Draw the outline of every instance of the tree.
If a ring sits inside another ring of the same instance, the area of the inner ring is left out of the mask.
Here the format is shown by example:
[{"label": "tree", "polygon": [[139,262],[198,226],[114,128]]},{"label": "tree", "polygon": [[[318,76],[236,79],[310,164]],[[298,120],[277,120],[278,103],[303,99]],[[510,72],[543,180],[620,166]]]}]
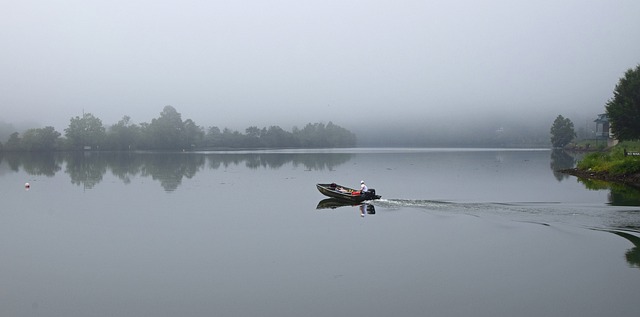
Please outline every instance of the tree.
[{"label": "tree", "polygon": [[227,127],[225,127],[222,132],[220,136],[220,144],[217,146],[228,147],[242,147],[243,141],[243,137],[244,137],[239,131],[231,129]]},{"label": "tree", "polygon": [[9,151],[17,151],[21,149],[21,140],[19,132],[15,132],[10,135],[10,136],[5,145],[5,149]]},{"label": "tree", "polygon": [[180,115],[173,106],[167,105],[160,114],[160,118],[154,118],[149,125],[148,128],[149,135],[151,139],[151,147],[157,149],[180,149],[182,146],[182,137],[184,125]]},{"label": "tree", "polygon": [[204,130],[196,124],[193,120],[189,119],[183,121],[180,113],[174,107],[167,105],[160,114],[160,117],[152,119],[151,123],[146,126],[141,125],[144,137],[148,138],[148,147],[152,149],[183,150],[201,145],[204,138]]},{"label": "tree", "polygon": [[213,127],[209,127],[207,132],[204,138],[204,144],[207,146],[220,146],[222,133],[220,129],[215,126],[211,126]]},{"label": "tree", "polygon": [[26,131],[23,135],[22,142],[22,149],[30,151],[50,151],[56,149],[56,143],[61,134],[52,127],[48,126],[44,128],[34,129],[30,129]]},{"label": "tree", "polygon": [[356,142],[356,138],[355,134],[351,132],[346,129],[334,124],[330,121],[326,126],[326,129],[330,146],[335,147],[350,147],[355,146]]},{"label": "tree", "polygon": [[139,142],[140,136],[140,128],[137,124],[132,123],[130,117],[125,115],[118,123],[112,126],[109,130],[108,137],[110,141],[110,145],[115,149],[122,150],[135,149]]},{"label": "tree", "polygon": [[562,116],[563,115],[558,115],[553,124],[550,130],[551,136],[551,142],[553,147],[563,147],[570,143],[576,136],[576,134],[574,130],[574,126],[571,120]]},{"label": "tree", "polygon": [[70,142],[71,145],[76,148],[81,148],[85,146],[90,146],[93,148],[99,147],[102,143],[105,137],[105,129],[101,120],[90,113],[86,113],[81,117],[76,116],[75,118],[71,118],[69,126],[65,130],[65,135]]},{"label": "tree", "polygon": [[264,146],[272,148],[280,148],[293,147],[295,144],[293,135],[291,133],[284,130],[278,126],[271,126],[265,130],[261,137],[263,141]]},{"label": "tree", "polygon": [[332,147],[352,147],[356,145],[356,138],[355,134],[331,122],[327,124],[320,123],[308,124],[302,129],[294,128],[293,130],[293,134],[297,140],[299,145],[300,146],[308,148],[313,147],[321,148]]},{"label": "tree", "polygon": [[606,111],[608,116],[612,132],[619,141],[640,139],[640,63],[636,68],[627,70],[624,77],[620,79],[614,90],[614,97],[608,101],[606,105]]},{"label": "tree", "polygon": [[191,148],[197,146],[201,144],[204,137],[204,132],[202,128],[198,126],[192,119],[188,119],[183,122],[183,130],[182,128],[183,136],[183,148]]},{"label": "tree", "polygon": [[304,128],[298,131],[298,135],[296,135],[302,147],[310,148],[313,147],[321,148],[328,147],[326,140],[325,129],[325,125],[322,123],[313,123],[315,124],[308,123]]}]

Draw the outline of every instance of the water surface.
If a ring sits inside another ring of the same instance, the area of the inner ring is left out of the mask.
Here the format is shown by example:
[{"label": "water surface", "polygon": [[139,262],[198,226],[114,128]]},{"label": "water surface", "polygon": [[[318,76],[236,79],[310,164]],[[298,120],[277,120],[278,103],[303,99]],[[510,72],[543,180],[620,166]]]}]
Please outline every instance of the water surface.
[{"label": "water surface", "polygon": [[[592,185],[553,171],[573,165],[576,158],[543,150],[464,149],[346,149],[187,153],[102,153],[35,155],[4,155],[0,161],[0,197],[4,205],[0,212],[0,314],[8,316],[333,316],[356,315],[381,316],[508,316],[635,316],[640,280],[639,240],[640,216],[637,190],[605,184]],[[317,209],[324,197],[315,188],[315,183],[328,182],[357,186],[362,178],[384,198],[364,206],[336,206]]]}]

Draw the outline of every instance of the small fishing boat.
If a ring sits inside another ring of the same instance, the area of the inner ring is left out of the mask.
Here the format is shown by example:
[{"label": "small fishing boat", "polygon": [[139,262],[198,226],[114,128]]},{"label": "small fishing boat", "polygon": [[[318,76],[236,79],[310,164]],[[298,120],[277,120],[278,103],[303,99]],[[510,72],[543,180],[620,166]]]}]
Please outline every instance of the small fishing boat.
[{"label": "small fishing boat", "polygon": [[363,193],[359,190],[354,189],[334,183],[329,184],[316,184],[317,189],[324,195],[330,197],[357,203],[368,200],[380,199],[382,197],[380,195],[376,195],[375,189],[370,189]]}]

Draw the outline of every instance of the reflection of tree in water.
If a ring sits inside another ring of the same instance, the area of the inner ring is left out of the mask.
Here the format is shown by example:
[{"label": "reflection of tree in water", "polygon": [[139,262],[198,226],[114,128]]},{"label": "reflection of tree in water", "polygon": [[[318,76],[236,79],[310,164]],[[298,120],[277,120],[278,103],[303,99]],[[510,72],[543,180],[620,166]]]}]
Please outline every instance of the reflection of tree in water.
[{"label": "reflection of tree in water", "polygon": [[163,154],[153,154],[145,155],[144,160],[144,164],[142,167],[142,176],[151,176],[153,180],[158,180],[165,191],[175,191],[181,183],[184,177],[189,179],[195,176],[196,172],[204,166],[205,157],[201,155],[195,155],[175,153],[165,153]]},{"label": "reflection of tree in water", "polygon": [[610,193],[608,197],[611,204],[615,206],[640,206],[640,191],[639,189],[628,186],[616,184],[612,184],[610,188],[611,189]]},{"label": "reflection of tree in water", "polygon": [[630,241],[635,246],[630,249],[625,253],[625,257],[630,266],[640,268],[640,238],[634,235],[625,232],[619,231],[608,231],[622,237]]},{"label": "reflection of tree in water", "polygon": [[113,175],[114,175],[120,179],[126,184],[131,184],[131,177],[141,174],[144,163],[144,156],[135,153],[129,152],[114,152],[110,157],[108,161],[109,167]]},{"label": "reflection of tree in water", "polygon": [[570,175],[564,173],[556,172],[564,169],[574,168],[576,161],[576,159],[565,151],[561,149],[555,149],[551,151],[550,166],[556,179],[560,181],[570,177]]},{"label": "reflection of tree in water", "polygon": [[62,160],[60,156],[53,152],[44,152],[40,153],[26,152],[9,152],[5,157],[10,167],[13,171],[18,171],[21,166],[23,170],[30,175],[34,175],[51,177],[55,175],[55,173],[61,170],[61,166]]},{"label": "reflection of tree in water", "polygon": [[577,181],[585,186],[586,189],[593,190],[604,190],[609,189],[610,185],[610,183],[603,181],[593,179],[589,179],[578,177],[577,176]]},{"label": "reflection of tree in water", "polygon": [[597,180],[582,178],[578,177],[577,180],[590,190],[610,190],[608,197],[609,203],[614,206],[640,206],[640,189],[626,185]]},{"label": "reflection of tree in water", "polygon": [[61,170],[61,160],[54,155],[54,153],[46,152],[48,153],[42,153],[38,155],[30,155],[28,159],[23,162],[23,169],[28,173],[32,175],[43,175],[49,177],[53,177],[55,173]]},{"label": "reflection of tree in water", "polygon": [[93,152],[91,153],[73,153],[67,157],[67,167],[66,172],[70,175],[73,184],[82,184],[87,188],[91,188],[101,181],[108,168],[112,173],[126,184],[131,183],[131,179],[139,175],[157,180],[166,191],[173,191],[180,185],[184,177],[192,178],[204,164],[204,157],[200,155],[194,155],[178,153],[143,153],[121,152],[105,153]]},{"label": "reflection of tree in water", "polygon": [[221,166],[238,165],[245,161],[245,166],[251,169],[266,168],[278,169],[287,164],[291,163],[295,166],[303,165],[308,170],[332,170],[334,167],[345,163],[352,158],[352,154],[336,153],[276,153],[228,154],[214,154],[208,155],[209,162],[208,164],[210,168],[217,169]]},{"label": "reflection of tree in water", "polygon": [[352,154],[328,153],[213,153],[206,154],[188,153],[145,153],[123,152],[71,152],[67,153],[7,153],[2,157],[14,171],[19,171],[21,167],[27,174],[53,176],[61,169],[61,164],[66,163],[65,173],[69,174],[72,184],[81,185],[87,188],[92,188],[101,181],[108,170],[128,185],[135,176],[149,177],[160,182],[162,187],[167,191],[172,191],[177,189],[185,177],[190,179],[205,165],[210,169],[242,164],[251,169],[267,168],[278,169],[291,162],[294,166],[302,165],[308,170],[331,170],[335,167],[348,161],[352,158]]},{"label": "reflection of tree in water", "polygon": [[72,184],[81,185],[88,189],[92,188],[102,180],[103,176],[106,172],[107,161],[101,153],[97,152],[71,152],[66,157],[66,167],[65,172],[70,176]]},{"label": "reflection of tree in water", "polygon": [[351,154],[327,153],[323,154],[304,154],[298,155],[294,157],[293,162],[294,166],[300,164],[304,165],[307,170],[333,170],[334,167],[341,165],[347,162],[352,159],[353,155]]}]

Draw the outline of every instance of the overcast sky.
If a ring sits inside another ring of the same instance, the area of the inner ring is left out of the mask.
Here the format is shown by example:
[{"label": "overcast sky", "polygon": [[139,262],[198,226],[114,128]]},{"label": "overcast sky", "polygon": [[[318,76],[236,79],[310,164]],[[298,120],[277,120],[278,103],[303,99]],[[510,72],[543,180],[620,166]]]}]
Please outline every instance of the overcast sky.
[{"label": "overcast sky", "polygon": [[460,115],[472,117],[482,113],[504,112],[521,118],[539,113],[570,114],[580,109],[588,113],[601,113],[617,82],[624,72],[640,63],[640,0],[542,0],[528,1],[506,0],[381,1],[321,0],[243,0],[225,1],[203,0],[68,0],[0,0],[0,122],[35,122],[64,129],[73,117],[89,111],[109,126],[128,114],[136,124],[157,117],[166,104],[202,126],[234,127],[302,125],[309,122],[333,122],[347,127],[357,123],[393,122],[410,123]]}]

